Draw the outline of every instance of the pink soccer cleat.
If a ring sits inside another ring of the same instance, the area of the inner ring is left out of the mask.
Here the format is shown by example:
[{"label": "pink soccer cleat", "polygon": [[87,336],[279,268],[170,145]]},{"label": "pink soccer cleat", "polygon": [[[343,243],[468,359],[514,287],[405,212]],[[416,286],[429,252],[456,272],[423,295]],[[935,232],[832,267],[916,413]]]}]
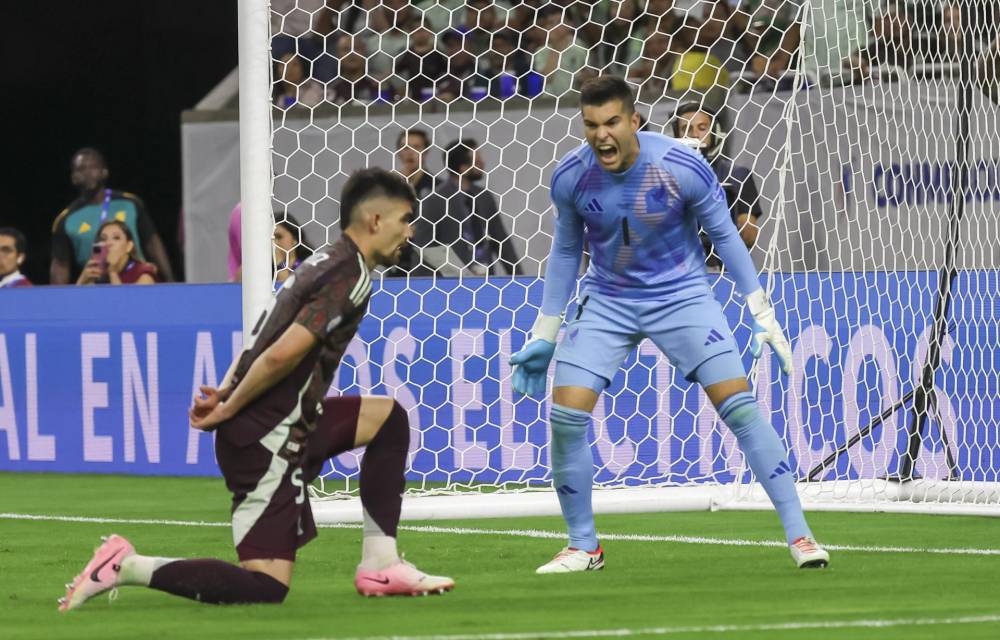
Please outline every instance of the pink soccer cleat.
[{"label": "pink soccer cleat", "polygon": [[355,578],[355,585],[358,593],[367,597],[380,596],[406,595],[411,596],[435,594],[442,594],[453,589],[455,584],[451,578],[430,575],[418,570],[413,564],[401,559],[384,569],[377,571],[358,569]]},{"label": "pink soccer cleat", "polygon": [[80,574],[75,577],[72,583],[68,584],[65,597],[59,599],[59,610],[64,612],[77,608],[89,599],[104,592],[115,588],[118,582],[119,573],[123,559],[135,553],[134,546],[121,536],[114,534],[109,537],[102,538],[103,543],[95,552],[93,557]]}]

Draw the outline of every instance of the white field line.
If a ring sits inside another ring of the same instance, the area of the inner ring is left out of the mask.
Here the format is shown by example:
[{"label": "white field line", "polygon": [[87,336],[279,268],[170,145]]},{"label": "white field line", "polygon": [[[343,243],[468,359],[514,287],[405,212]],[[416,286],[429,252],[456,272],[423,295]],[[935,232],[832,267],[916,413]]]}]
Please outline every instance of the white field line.
[{"label": "white field line", "polygon": [[[9,513],[0,513],[0,520],[20,520],[107,524],[149,525],[203,527],[231,527],[229,522],[189,521],[179,520],[111,518]],[[610,541],[627,541],[758,547],[786,547],[786,542],[774,540],[755,540],[669,535],[602,533],[599,538]],[[524,529],[490,529],[411,525],[400,525],[399,529],[405,531],[457,535],[477,535],[563,540],[567,534],[561,532]],[[911,553],[987,556],[1000,556],[1000,549],[986,548],[951,548],[845,545],[823,544],[828,550],[873,553]],[[362,525],[353,523],[318,524],[318,528],[345,529],[360,529]]]},{"label": "white field line", "polygon": [[[882,628],[916,626],[978,624],[1000,622],[1000,614],[948,618],[927,618],[868,620],[846,620],[778,623],[750,625],[727,625],[672,627],[628,628],[593,630],[552,631],[442,635],[404,636],[373,636],[361,638],[342,638],[338,640],[529,640],[626,637],[643,636],[659,636],[681,634],[736,634],[765,631],[793,631],[862,628]],[[332,637],[310,638],[310,640],[337,640]]]}]

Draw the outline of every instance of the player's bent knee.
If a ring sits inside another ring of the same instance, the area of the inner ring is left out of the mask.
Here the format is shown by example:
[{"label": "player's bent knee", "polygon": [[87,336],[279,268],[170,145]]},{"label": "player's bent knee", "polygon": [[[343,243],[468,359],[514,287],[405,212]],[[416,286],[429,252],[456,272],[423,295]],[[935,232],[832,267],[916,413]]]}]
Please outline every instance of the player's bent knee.
[{"label": "player's bent knee", "polygon": [[282,583],[273,577],[267,574],[258,572],[254,572],[255,578],[258,584],[259,602],[270,604],[279,604],[283,602],[290,590],[289,586]]},{"label": "player's bent knee", "polygon": [[717,409],[730,398],[739,393],[749,392],[749,386],[745,378],[740,377],[722,381],[706,386],[705,391],[709,399]]},{"label": "player's bent knee", "polygon": [[554,404],[591,414],[600,394],[589,388],[573,386],[560,386],[553,389],[553,398]]},{"label": "player's bent knee", "polygon": [[574,438],[586,434],[590,419],[590,413],[558,404],[553,404],[550,413],[550,421],[553,439],[568,438]]},{"label": "player's bent knee", "polygon": [[[282,559],[252,559],[239,562],[242,568],[256,575],[267,577],[271,581],[258,580],[263,590],[273,597],[277,592],[269,582],[275,582],[285,589],[278,602],[284,599],[290,587],[294,566],[294,562]],[[266,600],[270,602],[275,600]]]},{"label": "player's bent knee", "polygon": [[383,396],[362,396],[355,439],[355,447],[363,446],[373,441],[384,428],[399,428],[399,423],[401,419],[408,438],[408,420],[405,410],[395,399]]},{"label": "player's bent knee", "polygon": [[408,451],[410,439],[410,426],[407,412],[395,399],[386,399],[390,401],[388,413],[370,440],[370,444],[383,447],[400,448]]}]

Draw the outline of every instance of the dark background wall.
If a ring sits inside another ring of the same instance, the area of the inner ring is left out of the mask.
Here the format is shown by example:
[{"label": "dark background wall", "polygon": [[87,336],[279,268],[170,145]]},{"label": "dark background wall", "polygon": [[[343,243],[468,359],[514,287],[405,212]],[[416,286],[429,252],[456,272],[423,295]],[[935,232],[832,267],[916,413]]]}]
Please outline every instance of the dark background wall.
[{"label": "dark background wall", "polygon": [[180,113],[192,107],[238,62],[236,0],[91,0],[52,0],[17,4],[4,35],[3,56],[6,80],[3,101],[14,113],[6,118],[4,188],[8,204],[0,208],[0,226],[17,226],[28,236],[30,256],[25,272],[36,283],[48,282],[50,227],[56,215],[77,195],[69,182],[69,160],[77,147],[96,146],[105,152],[111,170],[110,186],[138,194],[145,202],[171,255],[176,274],[183,270],[177,240],[181,200]]}]

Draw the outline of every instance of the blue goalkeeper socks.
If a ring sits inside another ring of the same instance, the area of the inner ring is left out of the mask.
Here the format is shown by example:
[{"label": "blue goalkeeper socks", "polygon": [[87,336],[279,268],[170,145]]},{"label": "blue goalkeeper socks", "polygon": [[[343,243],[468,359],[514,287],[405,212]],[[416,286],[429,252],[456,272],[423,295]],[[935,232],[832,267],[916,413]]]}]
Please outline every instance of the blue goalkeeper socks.
[{"label": "blue goalkeeper socks", "polygon": [[788,463],[786,450],[774,429],[761,413],[753,395],[748,392],[740,392],[726,399],[718,408],[718,414],[735,435],[751,469],[773,503],[785,530],[787,541],[790,543],[803,536],[811,536],[794,484],[794,472]]},{"label": "blue goalkeeper socks", "polygon": [[568,527],[570,547],[591,551],[597,550],[598,545],[591,502],[593,477],[593,460],[588,437],[588,428],[591,416],[585,412],[553,404],[550,414],[551,428],[551,459],[554,485],[558,495],[562,512]]}]

